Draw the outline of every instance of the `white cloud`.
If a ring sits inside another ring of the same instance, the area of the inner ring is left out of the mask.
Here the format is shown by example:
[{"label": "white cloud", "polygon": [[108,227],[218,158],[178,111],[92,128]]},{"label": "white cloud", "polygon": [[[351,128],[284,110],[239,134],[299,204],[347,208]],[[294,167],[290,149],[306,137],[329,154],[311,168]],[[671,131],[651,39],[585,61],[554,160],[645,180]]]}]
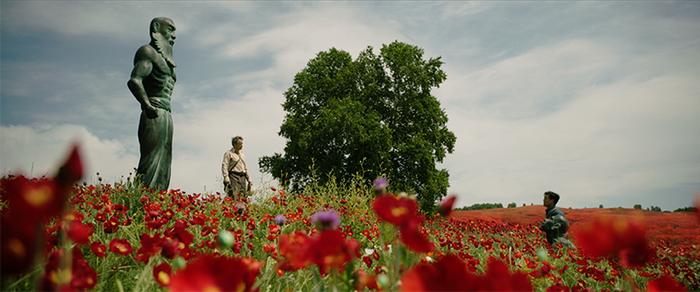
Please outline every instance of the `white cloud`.
[{"label": "white cloud", "polygon": [[131,172],[138,162],[138,157],[127,151],[125,145],[118,141],[100,138],[88,131],[85,127],[77,125],[65,125],[17,126],[0,126],[0,159],[2,163],[2,174],[13,173],[17,172],[32,176],[52,175],[66,156],[72,143],[78,143],[81,149],[86,172],[85,180],[89,182],[96,182],[95,172],[100,172],[101,176],[109,182],[119,180],[122,176],[126,177]]},{"label": "white cloud", "polygon": [[558,43],[554,45],[536,48],[519,55],[490,64],[483,68],[475,68],[467,73],[457,64],[446,64],[448,78],[442,88],[436,91],[449,105],[483,111],[488,114],[506,118],[528,118],[557,109],[548,107],[557,106],[570,100],[577,91],[593,85],[601,78],[606,76],[616,68],[616,55],[609,47],[586,40],[576,39]]},{"label": "white cloud", "polygon": [[490,8],[486,2],[480,1],[456,1],[454,2],[440,2],[436,4],[440,5],[442,11],[442,16],[446,18],[458,18],[469,17],[476,14],[481,13]]},{"label": "white cloud", "polygon": [[[106,2],[92,3],[83,2],[78,5],[72,5],[56,1],[52,2],[40,1],[32,2],[27,1],[23,2],[12,3],[6,7],[2,17],[8,17],[3,22],[9,24],[11,29],[17,31],[39,29],[47,30],[67,35],[102,34],[116,36],[123,36],[138,32],[142,35],[145,26],[150,19],[152,12],[145,9],[141,10],[134,5],[118,5]],[[123,21],[125,16],[141,19],[147,23]]]},{"label": "white cloud", "polygon": [[11,3],[3,3],[3,25],[9,25],[8,29],[16,31],[28,31],[34,29],[46,30],[69,36],[84,35],[101,35],[122,39],[143,37],[152,18],[159,16],[169,17],[175,21],[178,33],[186,33],[190,30],[202,29],[200,24],[209,20],[207,16],[216,12],[229,11],[233,12],[237,11],[244,12],[254,8],[254,4],[249,1],[223,2],[210,2],[205,5],[193,2],[172,2],[154,1],[116,2],[34,1],[18,1]]},{"label": "white cloud", "polygon": [[[603,200],[624,195],[632,199],[635,193],[696,183],[700,173],[700,105],[697,98],[700,88],[693,76],[664,76],[649,80],[639,81],[628,80],[604,86],[583,89],[576,93],[575,99],[558,112],[524,120],[513,120],[477,115],[460,108],[448,108],[450,124],[458,138],[455,154],[448,156],[445,165],[451,172],[451,191],[459,193],[463,204],[479,202],[537,202],[544,191],[553,190],[567,196],[564,205],[591,206]],[[663,194],[669,207],[678,207],[691,201],[695,192]]]},{"label": "white cloud", "polygon": [[296,72],[300,71],[312,57],[321,51],[327,50],[333,47],[350,52],[354,56],[369,46],[379,49],[382,44],[386,44],[396,40],[407,40],[406,36],[400,32],[400,26],[394,22],[362,13],[366,11],[349,6],[325,6],[301,7],[286,15],[280,19],[280,23],[270,29],[241,40],[232,40],[223,46],[222,53],[226,56],[234,58],[247,58],[253,56],[266,55],[273,60],[273,65],[268,68],[242,77],[236,82],[245,82],[251,79],[291,80]]}]

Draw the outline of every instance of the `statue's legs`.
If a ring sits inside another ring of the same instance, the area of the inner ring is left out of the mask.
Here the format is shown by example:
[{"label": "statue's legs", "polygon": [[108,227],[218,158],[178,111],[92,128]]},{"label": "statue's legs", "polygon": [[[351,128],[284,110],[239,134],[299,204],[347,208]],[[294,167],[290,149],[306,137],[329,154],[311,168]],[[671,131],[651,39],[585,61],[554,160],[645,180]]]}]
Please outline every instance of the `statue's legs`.
[{"label": "statue's legs", "polygon": [[137,173],[141,178],[141,182],[147,187],[158,190],[167,190],[169,186],[172,155],[173,124],[170,112],[158,108],[158,117],[149,119],[143,111],[141,115],[139,124],[138,135],[140,146],[140,158]]}]

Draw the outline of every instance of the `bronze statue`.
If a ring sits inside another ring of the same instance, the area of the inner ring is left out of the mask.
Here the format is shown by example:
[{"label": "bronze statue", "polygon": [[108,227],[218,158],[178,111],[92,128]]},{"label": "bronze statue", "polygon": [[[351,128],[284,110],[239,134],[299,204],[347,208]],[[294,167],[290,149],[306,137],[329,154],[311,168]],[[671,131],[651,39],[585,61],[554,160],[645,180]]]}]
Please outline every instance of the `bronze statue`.
[{"label": "bronze statue", "polygon": [[170,182],[172,153],[173,123],[171,115],[171,95],[176,81],[175,66],[172,55],[172,47],[176,38],[174,21],[165,17],[153,18],[150,24],[150,43],[144,45],[137,50],[134,60],[134,66],[130,79],[127,83],[129,89],[141,106],[141,113],[138,130],[138,137],[140,145],[140,158],[137,171],[137,175],[145,186],[158,190],[167,190]]}]

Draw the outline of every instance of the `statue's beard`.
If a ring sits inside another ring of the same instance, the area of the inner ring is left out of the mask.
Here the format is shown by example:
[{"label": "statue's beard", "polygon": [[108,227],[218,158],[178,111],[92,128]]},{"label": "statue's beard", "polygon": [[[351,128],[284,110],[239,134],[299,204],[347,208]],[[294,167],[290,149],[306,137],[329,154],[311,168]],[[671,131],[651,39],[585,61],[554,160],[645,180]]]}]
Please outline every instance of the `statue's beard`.
[{"label": "statue's beard", "polygon": [[172,44],[159,33],[152,33],[152,42],[155,48],[164,58],[168,62],[170,66],[175,67],[175,64],[173,58],[173,48]]}]

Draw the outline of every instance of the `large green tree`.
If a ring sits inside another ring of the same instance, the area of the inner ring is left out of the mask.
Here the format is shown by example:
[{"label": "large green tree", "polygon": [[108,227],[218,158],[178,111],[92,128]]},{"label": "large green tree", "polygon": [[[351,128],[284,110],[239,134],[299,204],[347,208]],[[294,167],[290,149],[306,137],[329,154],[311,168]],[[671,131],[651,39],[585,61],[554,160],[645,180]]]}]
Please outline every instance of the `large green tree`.
[{"label": "large green tree", "polygon": [[300,73],[296,74],[293,85],[286,91],[283,105],[286,115],[279,134],[287,139],[284,152],[261,158],[259,162],[261,169],[295,189],[299,189],[311,181],[313,174],[323,182],[331,177],[348,178],[358,173],[369,182],[381,174],[388,177],[394,190],[403,190],[416,193],[423,209],[432,209],[436,201],[445,195],[448,185],[448,172],[444,169],[436,169],[436,163],[442,162],[446,154],[452,152],[456,138],[446,127],[448,119],[437,98],[431,94],[431,89],[438,87],[446,78],[440,57],[424,59],[423,50],[415,46],[399,42],[382,46],[378,56],[370,46],[354,60],[349,53],[334,48],[317,54]]}]

